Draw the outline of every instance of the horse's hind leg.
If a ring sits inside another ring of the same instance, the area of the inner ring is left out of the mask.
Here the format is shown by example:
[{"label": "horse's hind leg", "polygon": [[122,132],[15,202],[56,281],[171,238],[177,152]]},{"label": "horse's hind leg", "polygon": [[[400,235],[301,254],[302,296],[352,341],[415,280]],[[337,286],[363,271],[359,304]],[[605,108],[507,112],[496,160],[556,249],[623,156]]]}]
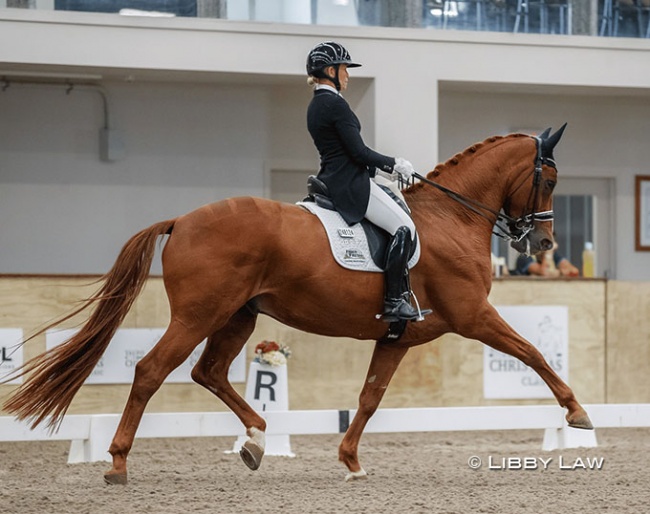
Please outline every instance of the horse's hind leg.
[{"label": "horse's hind leg", "polygon": [[213,393],[225,403],[237,416],[246,428],[249,438],[244,444],[240,452],[242,459],[250,469],[255,470],[259,468],[264,452],[266,423],[234,389],[228,379],[228,371],[232,362],[239,353],[254,330],[257,313],[244,306],[229,320],[227,324],[209,337],[204,352],[192,371],[192,379]]},{"label": "horse's hind leg", "polygon": [[187,328],[178,321],[172,321],[162,338],[148,354],[137,363],[134,380],[129,397],[115,435],[109,449],[113,459],[113,468],[103,476],[108,484],[127,484],[127,457],[132,445],[145,408],[149,400],[158,389],[169,374],[183,362],[187,359],[196,346],[202,341],[206,334]]},{"label": "horse's hind leg", "polygon": [[339,447],[339,460],[347,466],[349,472],[345,480],[365,479],[367,475],[359,463],[358,456],[358,445],[364,429],[371,416],[375,413],[393,375],[398,366],[408,349],[394,344],[376,343],[365,382],[360,394],[358,410]]}]

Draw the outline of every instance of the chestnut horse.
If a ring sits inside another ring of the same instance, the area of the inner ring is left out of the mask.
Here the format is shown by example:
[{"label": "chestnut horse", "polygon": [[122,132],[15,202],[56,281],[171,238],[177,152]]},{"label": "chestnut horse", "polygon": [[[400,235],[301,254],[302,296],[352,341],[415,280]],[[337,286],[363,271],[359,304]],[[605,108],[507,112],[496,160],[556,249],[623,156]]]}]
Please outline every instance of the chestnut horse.
[{"label": "chestnut horse", "polygon": [[[171,372],[184,361],[202,340],[207,339],[205,350],[192,371],[192,379],[216,395],[240,418],[249,437],[240,452],[250,469],[258,469],[264,452],[265,422],[232,387],[227,378],[228,367],[252,334],[258,314],[270,316],[289,326],[311,333],[380,341],[388,325],[374,316],[383,309],[383,274],[347,270],[335,263],[319,219],[299,206],[250,197],[223,200],[140,231],[125,244],[112,269],[104,276],[102,288],[71,315],[53,323],[49,328],[90,307],[95,307],[84,327],[68,341],[28,361],[19,372],[28,377],[4,405],[5,409],[36,425],[46,420],[55,428],[65,414],[76,392],[91,373],[146,281],[158,236],[169,234],[162,256],[164,282],[171,309],[170,325],[156,346],[137,364],[130,394],[110,449],[113,466],[105,475],[107,483],[122,484],[127,482],[127,458],[148,401]],[[487,301],[491,285],[491,236],[496,214],[502,209],[512,222],[516,248],[536,253],[552,248],[552,192],[558,178],[552,153],[565,127],[537,138],[521,134],[493,137],[470,147],[427,174],[443,191],[421,181],[403,191],[421,238],[421,257],[411,274],[411,287],[421,304],[435,310],[423,321],[409,324],[399,342],[376,342],[356,414],[339,446],[339,458],[349,469],[346,479],[366,477],[356,452],[364,427],[376,409],[397,367],[410,347],[429,342],[450,331],[478,341],[515,357],[535,370],[550,388],[560,405],[566,408],[568,425],[589,430],[591,422],[569,387],[554,372],[534,346],[515,332]],[[536,217],[537,209],[548,217]]]}]

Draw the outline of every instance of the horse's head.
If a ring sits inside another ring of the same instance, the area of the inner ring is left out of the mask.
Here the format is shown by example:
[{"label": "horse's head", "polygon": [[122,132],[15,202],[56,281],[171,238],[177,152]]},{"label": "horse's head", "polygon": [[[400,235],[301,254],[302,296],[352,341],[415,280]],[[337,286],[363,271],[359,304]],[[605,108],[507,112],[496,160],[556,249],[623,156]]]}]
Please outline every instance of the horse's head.
[{"label": "horse's head", "polygon": [[553,155],[553,151],[563,134],[566,124],[550,136],[550,128],[536,138],[536,154],[532,170],[524,172],[525,178],[515,185],[504,206],[504,210],[507,215],[516,218],[510,225],[510,231],[517,238],[510,243],[514,249],[522,253],[533,254],[552,249],[553,243],[553,225],[552,194],[557,181],[557,170]]}]

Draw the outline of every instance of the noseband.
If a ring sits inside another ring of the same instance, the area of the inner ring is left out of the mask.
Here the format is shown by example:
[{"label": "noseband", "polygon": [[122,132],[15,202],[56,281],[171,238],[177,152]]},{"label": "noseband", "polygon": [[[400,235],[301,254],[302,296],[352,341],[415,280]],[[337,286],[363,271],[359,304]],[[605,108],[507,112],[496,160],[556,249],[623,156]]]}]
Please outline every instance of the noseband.
[{"label": "noseband", "polygon": [[[553,159],[542,156],[542,146],[540,137],[532,136],[536,142],[537,154],[533,174],[533,185],[531,189],[524,214],[517,218],[495,210],[475,200],[465,197],[454,191],[428,179],[417,173],[413,175],[419,180],[439,189],[453,199],[492,223],[494,227],[493,234],[507,241],[518,242],[525,238],[533,228],[536,221],[547,222],[554,220],[554,214],[552,210],[538,212],[538,195],[541,182],[542,166],[546,165],[556,168],[556,164]],[[525,178],[515,189],[511,196],[525,183]],[[494,221],[489,214],[495,217]]]}]

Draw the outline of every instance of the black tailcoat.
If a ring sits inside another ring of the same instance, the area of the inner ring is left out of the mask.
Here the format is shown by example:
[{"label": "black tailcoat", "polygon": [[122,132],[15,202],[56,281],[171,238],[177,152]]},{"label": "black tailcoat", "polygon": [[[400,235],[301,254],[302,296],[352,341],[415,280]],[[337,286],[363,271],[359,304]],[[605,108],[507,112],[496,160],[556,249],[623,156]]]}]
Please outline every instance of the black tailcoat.
[{"label": "black tailcoat", "polygon": [[334,205],[348,224],[358,223],[363,218],[367,209],[370,193],[370,184],[369,179],[375,175],[375,167],[390,173],[395,165],[395,159],[378,153],[367,147],[364,143],[360,133],[361,127],[359,120],[343,97],[325,89],[320,89],[315,91],[307,113],[307,121],[308,129],[318,150],[321,160],[318,178],[328,186]]}]

